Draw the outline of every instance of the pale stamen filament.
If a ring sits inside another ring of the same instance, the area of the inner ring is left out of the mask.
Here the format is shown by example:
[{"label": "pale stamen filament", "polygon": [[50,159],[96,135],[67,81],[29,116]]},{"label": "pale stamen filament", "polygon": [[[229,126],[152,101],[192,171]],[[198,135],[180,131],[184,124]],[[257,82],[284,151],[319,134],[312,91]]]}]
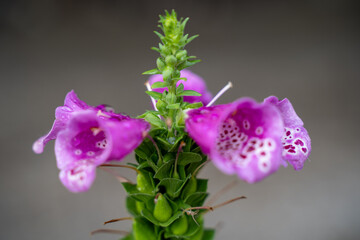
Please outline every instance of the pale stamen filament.
[{"label": "pale stamen filament", "polygon": [[208,107],[215,103],[217,99],[221,97],[221,95],[222,95],[233,86],[231,82],[228,82],[228,84],[222,88],[210,102],[211,103],[208,103],[206,107]]},{"label": "pale stamen filament", "polygon": [[[158,111],[157,107],[156,106],[156,100],[152,97],[150,97],[153,105],[154,110],[157,111]],[[145,84],[146,87],[148,91],[152,91],[152,89],[149,82],[147,81]]]}]

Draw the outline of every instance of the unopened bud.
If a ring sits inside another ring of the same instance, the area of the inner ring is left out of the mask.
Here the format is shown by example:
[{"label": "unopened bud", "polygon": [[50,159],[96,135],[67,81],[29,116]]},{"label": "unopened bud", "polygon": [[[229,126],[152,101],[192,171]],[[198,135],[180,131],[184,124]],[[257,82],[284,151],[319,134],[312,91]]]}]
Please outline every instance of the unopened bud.
[{"label": "unopened bud", "polygon": [[155,206],[154,210],[153,215],[158,221],[162,222],[166,222],[172,215],[172,209],[165,197],[161,194],[159,194]]},{"label": "unopened bud", "polygon": [[166,64],[173,67],[176,65],[177,61],[176,57],[172,55],[168,55],[165,59]]},{"label": "unopened bud", "polygon": [[161,58],[158,58],[156,62],[158,68],[161,72],[164,68],[165,66],[165,64]]},{"label": "unopened bud", "polygon": [[187,51],[185,50],[181,50],[176,53],[176,58],[181,61],[184,61],[184,59],[187,55]]},{"label": "unopened bud", "polygon": [[151,180],[142,173],[140,171],[137,176],[137,189],[140,191],[138,192],[152,194],[153,188],[151,182]]},{"label": "unopened bud", "polygon": [[188,230],[188,221],[186,216],[184,215],[183,215],[173,223],[171,224],[170,229],[173,234],[177,235],[181,235],[185,234]]},{"label": "unopened bud", "polygon": [[163,70],[163,73],[162,73],[164,81],[168,81],[171,80],[171,77],[173,73],[173,68],[172,68],[168,66]]},{"label": "unopened bud", "polygon": [[157,236],[155,234],[153,225],[148,222],[143,220],[139,218],[135,218],[133,222],[133,231],[134,239],[137,240],[157,240]]}]

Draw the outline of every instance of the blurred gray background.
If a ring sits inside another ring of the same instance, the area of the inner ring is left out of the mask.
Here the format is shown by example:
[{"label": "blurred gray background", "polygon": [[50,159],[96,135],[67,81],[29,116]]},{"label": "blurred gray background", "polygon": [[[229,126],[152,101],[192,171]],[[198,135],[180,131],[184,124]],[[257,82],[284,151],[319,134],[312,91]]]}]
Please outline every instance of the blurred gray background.
[{"label": "blurred gray background", "polygon": [[[253,185],[241,182],[218,202],[244,194],[249,198],[232,204],[207,214],[206,226],[218,228],[217,239],[274,239],[311,240],[360,239],[360,202],[359,79],[360,47],[359,8],[355,1],[216,1],[122,1],[108,0],[96,1],[48,0],[24,1],[0,1],[0,80],[1,126],[0,145],[1,153],[0,194],[0,239],[49,239],[53,240],[76,239],[119,239],[113,235],[89,236],[90,231],[102,227],[103,222],[112,218],[128,216],[124,207],[125,193],[120,184],[108,174],[99,170],[95,184],[89,192],[81,194],[71,194],[59,182],[52,142],[42,155],[35,155],[31,150],[32,142],[48,131],[54,118],[54,109],[62,104],[66,93],[73,88],[83,100],[92,105],[107,103],[119,111],[135,116],[150,108],[149,98],[144,94],[144,77],[140,73],[154,67],[157,54],[149,49],[159,41],[152,31],[156,29],[158,14],[162,14],[164,9],[176,9],[180,16],[190,17],[187,32],[201,36],[188,46],[189,53],[204,60],[191,69],[206,80],[211,91],[215,93],[229,81],[233,82],[234,88],[223,96],[218,103],[226,103],[243,96],[250,96],[260,101],[270,95],[289,98],[304,122],[311,136],[313,150],[309,160],[301,172],[283,168],[263,182]],[[224,175],[210,164],[201,173],[201,177],[210,177],[209,191],[214,193],[237,177]],[[113,223],[109,228],[129,230],[131,226],[129,222]],[[121,169],[117,172],[134,180],[132,172]],[[133,156],[128,156],[125,161],[133,161]]]}]

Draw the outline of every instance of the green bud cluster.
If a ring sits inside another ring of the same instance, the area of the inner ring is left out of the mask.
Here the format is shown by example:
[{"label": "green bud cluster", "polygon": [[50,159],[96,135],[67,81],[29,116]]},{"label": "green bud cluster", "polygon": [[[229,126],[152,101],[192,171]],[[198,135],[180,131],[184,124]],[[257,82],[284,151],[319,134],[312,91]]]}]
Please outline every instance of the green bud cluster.
[{"label": "green bud cluster", "polygon": [[122,183],[128,195],[126,205],[129,212],[134,217],[132,233],[122,240],[159,240],[168,239],[211,240],[214,236],[214,230],[204,230],[202,214],[204,210],[196,212],[188,209],[202,206],[208,195],[207,190],[207,180],[197,178],[196,174],[207,160],[206,156],[200,151],[198,146],[187,134],[184,130],[184,109],[201,107],[201,103],[189,104],[183,101],[183,96],[201,96],[197,92],[184,90],[183,84],[176,85],[180,78],[180,70],[189,67],[199,61],[188,55],[184,47],[197,36],[189,37],[184,31],[188,18],[178,20],[174,10],[170,14],[166,11],[164,16],[160,16],[160,27],[163,34],[156,32],[161,41],[158,48],[152,48],[160,54],[156,61],[156,68],[148,71],[143,74],[162,74],[164,82],[157,82],[152,85],[152,89],[161,88],[167,88],[163,93],[150,91],[146,93],[156,100],[157,111],[148,111],[139,117],[144,119],[150,123],[152,127],[149,135],[135,151],[136,164],[131,164],[138,170],[137,183],[133,184],[128,182]]},{"label": "green bud cluster", "polygon": [[[151,91],[146,92],[157,101],[156,106],[158,110],[157,112],[150,112],[156,116],[161,116],[168,121],[167,123],[168,127],[171,127],[170,135],[175,131],[179,131],[179,128],[183,128],[184,124],[183,117],[183,110],[190,108],[196,108],[202,106],[202,103],[189,104],[183,101],[183,96],[202,96],[198,93],[190,90],[184,90],[184,86],[181,84],[177,87],[177,82],[182,79],[180,76],[180,71],[193,65],[201,60],[196,60],[194,56],[188,56],[188,54],[184,47],[199,35],[197,35],[190,37],[186,34],[184,34],[184,30],[189,18],[178,20],[175,11],[172,11],[171,14],[166,11],[164,16],[160,16],[159,27],[162,31],[163,35],[155,30],[155,34],[160,38],[161,42],[158,47],[151,48],[161,54],[156,61],[157,68],[145,72],[142,74],[162,74],[163,78],[163,82],[155,82],[151,87],[152,89],[163,88],[168,88],[163,94]],[[149,122],[154,125],[154,122],[150,121]]]}]

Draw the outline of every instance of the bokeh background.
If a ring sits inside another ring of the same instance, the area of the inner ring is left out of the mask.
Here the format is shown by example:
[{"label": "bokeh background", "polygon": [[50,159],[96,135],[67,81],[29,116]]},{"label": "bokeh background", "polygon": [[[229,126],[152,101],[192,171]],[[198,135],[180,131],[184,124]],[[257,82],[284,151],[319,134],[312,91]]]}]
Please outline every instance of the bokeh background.
[{"label": "bokeh background", "polygon": [[[310,240],[360,239],[360,147],[359,134],[360,110],[359,106],[360,48],[359,8],[355,1],[335,1],[329,0],[297,1],[171,1],[59,0],[0,1],[0,86],[1,122],[0,147],[1,151],[0,170],[0,240],[49,239],[53,240],[76,239],[118,239],[113,235],[89,236],[90,231],[103,227],[102,223],[108,219],[127,216],[124,206],[125,193],[120,184],[107,173],[100,171],[95,183],[89,193],[71,194],[59,183],[52,142],[42,155],[35,155],[31,150],[32,142],[46,132],[52,125],[55,107],[62,105],[65,94],[73,88],[83,100],[92,105],[108,103],[117,110],[135,116],[150,108],[149,98],[144,94],[145,77],[140,73],[154,67],[157,54],[149,49],[159,41],[152,31],[156,29],[158,16],[165,9],[176,9],[180,16],[191,17],[186,31],[191,34],[200,34],[199,38],[188,46],[189,53],[204,60],[191,69],[206,80],[211,91],[215,93],[229,81],[233,82],[234,88],[223,96],[218,103],[226,103],[243,96],[250,96],[260,101],[270,95],[289,97],[312,137],[312,155],[302,171],[296,172],[290,168],[282,169],[261,183],[250,185],[240,181],[236,187],[222,197],[218,202],[244,194],[249,198],[224,207],[207,215],[206,222],[207,227],[218,227],[217,239],[275,239]],[[213,194],[237,177],[224,175],[210,164],[201,172],[201,176],[210,178],[209,189]],[[109,228],[128,230],[131,226],[129,222],[113,223]],[[134,180],[133,173],[122,169],[118,172]],[[128,156],[125,161],[133,161],[133,156]]]}]

